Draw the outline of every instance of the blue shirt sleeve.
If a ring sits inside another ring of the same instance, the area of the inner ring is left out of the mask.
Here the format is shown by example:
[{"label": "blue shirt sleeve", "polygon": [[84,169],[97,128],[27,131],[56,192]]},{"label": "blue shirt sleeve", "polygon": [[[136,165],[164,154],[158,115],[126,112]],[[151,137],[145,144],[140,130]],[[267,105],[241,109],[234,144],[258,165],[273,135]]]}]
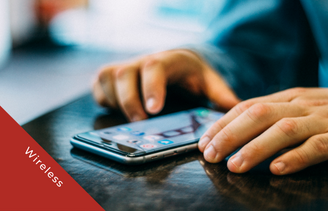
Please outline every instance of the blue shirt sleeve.
[{"label": "blue shirt sleeve", "polygon": [[301,5],[298,0],[225,0],[223,5],[216,18],[211,25],[208,34],[210,35],[207,43],[203,45],[197,45],[191,48],[206,60],[213,68],[219,72],[226,81],[241,99],[247,99],[253,97],[269,94],[281,90],[297,86],[317,86],[318,82],[318,75],[317,71],[318,59],[315,48],[314,41],[307,19]]}]

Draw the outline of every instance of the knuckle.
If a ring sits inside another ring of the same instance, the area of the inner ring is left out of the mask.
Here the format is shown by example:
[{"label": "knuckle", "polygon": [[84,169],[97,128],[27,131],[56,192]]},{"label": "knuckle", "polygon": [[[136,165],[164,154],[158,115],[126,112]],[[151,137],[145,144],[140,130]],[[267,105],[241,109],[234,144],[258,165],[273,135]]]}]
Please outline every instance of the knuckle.
[{"label": "knuckle", "polygon": [[162,59],[152,56],[154,57],[148,57],[143,66],[143,69],[147,70],[148,69],[155,66],[162,66],[163,64],[163,63]]},{"label": "knuckle", "polygon": [[219,134],[220,134],[220,139],[219,139],[222,145],[223,144],[225,146],[234,147],[235,145],[234,140],[235,142],[236,138],[234,134],[232,132],[228,127],[225,127],[225,128],[221,130]]},{"label": "knuckle", "polygon": [[198,60],[198,58],[195,53],[191,52],[193,51],[185,50],[176,50],[178,51],[174,51],[174,56],[175,56],[180,59],[185,59],[189,60],[191,58],[195,58],[195,56]]},{"label": "knuckle", "polygon": [[302,165],[303,166],[308,164],[310,160],[310,159],[308,155],[305,151],[301,150],[295,150],[294,152],[296,161]]},{"label": "knuckle", "polygon": [[291,137],[295,136],[298,132],[299,131],[299,127],[297,123],[294,119],[289,118],[285,118],[281,120],[276,124],[279,129],[285,134],[290,137]]},{"label": "knuckle", "polygon": [[100,82],[104,82],[108,80],[109,79],[111,75],[110,75],[112,71],[110,70],[112,69],[107,68],[103,68],[103,70],[102,68],[98,74],[98,78]]},{"label": "knuckle", "polygon": [[244,101],[240,103],[236,106],[235,107],[234,109],[239,116],[241,114],[248,109],[253,105],[255,104],[250,100],[246,100],[248,101]]},{"label": "knuckle", "polygon": [[294,98],[291,102],[301,107],[305,108],[311,106],[312,102],[312,101],[305,99],[302,97],[298,97]]},{"label": "knuckle", "polygon": [[271,108],[268,104],[262,103],[257,103],[253,105],[247,110],[247,112],[248,116],[255,121],[257,121],[267,117],[271,112]]},{"label": "knuckle", "polygon": [[122,66],[117,68],[113,71],[113,75],[116,77],[114,78],[118,78],[118,79],[123,77],[132,70],[129,66]]},{"label": "knuckle", "polygon": [[223,125],[222,121],[218,120],[219,121],[216,121],[213,125],[214,130],[217,131],[221,131],[224,127],[224,123]]},{"label": "knuckle", "polygon": [[299,87],[295,87],[297,88],[292,88],[287,91],[290,91],[292,94],[297,95],[301,94],[307,91],[307,89],[305,88]]},{"label": "knuckle", "polygon": [[256,142],[249,142],[251,143],[247,144],[247,147],[244,151],[243,149],[244,153],[244,158],[247,159],[247,158],[252,159],[255,157],[257,157],[263,155],[265,152],[265,148],[266,147],[262,146]]},{"label": "knuckle", "polygon": [[322,135],[318,135],[313,137],[311,142],[313,147],[315,151],[321,154],[322,154],[326,155],[328,151],[328,140],[324,137]]}]

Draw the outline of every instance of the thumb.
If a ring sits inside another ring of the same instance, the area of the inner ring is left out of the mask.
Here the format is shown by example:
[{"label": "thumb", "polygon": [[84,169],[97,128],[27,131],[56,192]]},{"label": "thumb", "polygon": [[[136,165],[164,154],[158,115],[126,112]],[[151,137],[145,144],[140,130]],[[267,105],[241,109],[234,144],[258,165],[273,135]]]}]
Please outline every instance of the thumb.
[{"label": "thumb", "polygon": [[207,69],[206,73],[205,74],[205,89],[204,91],[209,100],[218,106],[224,109],[230,109],[240,102],[242,101],[236,96],[236,95],[233,91],[219,75],[211,69]]}]

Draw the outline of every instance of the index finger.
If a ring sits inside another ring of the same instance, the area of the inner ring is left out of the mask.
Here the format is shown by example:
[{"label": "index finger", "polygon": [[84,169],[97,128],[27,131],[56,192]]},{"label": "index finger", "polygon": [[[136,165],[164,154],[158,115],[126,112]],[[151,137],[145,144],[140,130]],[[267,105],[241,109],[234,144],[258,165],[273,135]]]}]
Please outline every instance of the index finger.
[{"label": "index finger", "polygon": [[166,78],[165,71],[163,65],[160,61],[156,60],[150,60],[146,62],[141,70],[141,81],[143,96],[145,104],[145,106],[148,112],[154,114],[158,113],[164,106],[164,102],[166,94]]}]

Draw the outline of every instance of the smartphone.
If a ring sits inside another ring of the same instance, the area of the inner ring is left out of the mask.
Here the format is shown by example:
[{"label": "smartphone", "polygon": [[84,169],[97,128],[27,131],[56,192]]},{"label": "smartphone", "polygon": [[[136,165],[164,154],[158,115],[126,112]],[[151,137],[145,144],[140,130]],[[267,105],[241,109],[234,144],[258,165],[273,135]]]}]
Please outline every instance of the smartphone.
[{"label": "smartphone", "polygon": [[222,117],[224,113],[219,112],[205,108],[198,108],[166,115],[145,120],[116,126],[98,130],[77,134],[70,140],[73,146],[124,164],[134,165],[141,164],[188,152],[197,149],[197,144],[202,134],[216,121]]}]

